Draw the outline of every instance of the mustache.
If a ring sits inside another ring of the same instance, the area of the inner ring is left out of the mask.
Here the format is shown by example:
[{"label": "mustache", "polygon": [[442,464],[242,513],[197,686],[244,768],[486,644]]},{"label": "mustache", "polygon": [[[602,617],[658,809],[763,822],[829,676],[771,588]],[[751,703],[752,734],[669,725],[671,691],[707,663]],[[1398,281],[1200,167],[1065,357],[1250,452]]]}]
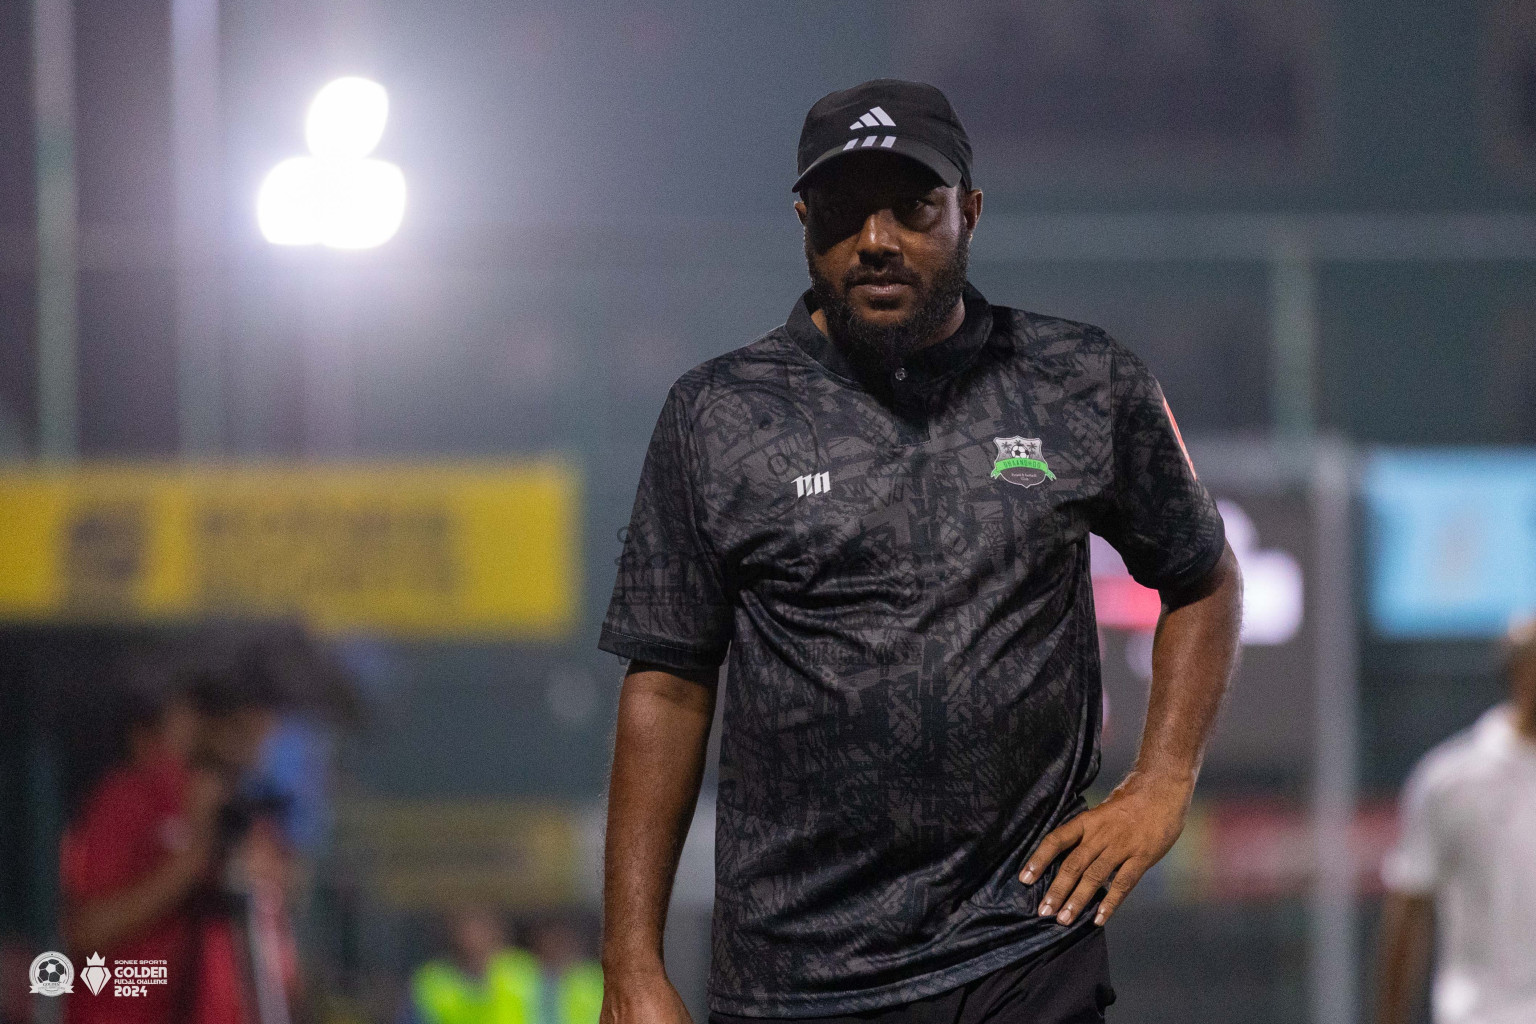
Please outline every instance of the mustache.
[{"label": "mustache", "polygon": [[902,284],[914,287],[920,286],[921,280],[919,275],[903,267],[894,267],[878,270],[863,267],[850,270],[843,276],[844,291],[860,285]]}]

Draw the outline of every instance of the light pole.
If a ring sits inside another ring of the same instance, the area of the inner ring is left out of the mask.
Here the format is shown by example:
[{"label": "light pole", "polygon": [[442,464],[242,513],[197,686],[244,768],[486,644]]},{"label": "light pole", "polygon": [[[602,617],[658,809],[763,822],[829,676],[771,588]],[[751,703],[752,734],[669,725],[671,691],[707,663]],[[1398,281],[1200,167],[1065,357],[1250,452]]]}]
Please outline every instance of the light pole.
[{"label": "light pole", "polygon": [[44,460],[70,462],[78,456],[78,215],[75,168],[74,0],[33,0],[33,86],[37,204],[37,259],[38,451]]},{"label": "light pole", "polygon": [[223,252],[221,242],[221,162],[219,92],[219,0],[172,0],[171,9],[175,279],[175,339],[177,354],[177,403],[179,446],[184,456],[208,457],[221,449],[224,439]]},{"label": "light pole", "polygon": [[[361,77],[345,77],[330,82],[317,93],[309,108],[304,129],[309,154],[285,159],[269,172],[257,196],[256,213],[262,235],[273,245],[358,250],[381,246],[397,232],[405,214],[406,190],[403,174],[396,165],[370,156],[382,137],[388,117],[388,96],[382,85]],[[305,449],[310,456],[333,456],[350,450],[355,440],[355,374],[352,350],[352,295],[343,275],[313,274],[305,284],[304,415]]]},{"label": "light pole", "polygon": [[[32,0],[33,88],[37,226],[37,334],[38,452],[43,460],[56,464],[73,462],[78,456],[78,328],[77,324],[78,224],[74,139],[74,0]],[[30,889],[26,910],[33,933],[49,948],[58,944],[56,907],[58,844],[62,828],[57,749],[43,724],[35,696],[25,707],[27,746],[27,824]],[[37,1010],[39,1024],[52,1024],[62,1016],[57,1000],[45,999]]]}]

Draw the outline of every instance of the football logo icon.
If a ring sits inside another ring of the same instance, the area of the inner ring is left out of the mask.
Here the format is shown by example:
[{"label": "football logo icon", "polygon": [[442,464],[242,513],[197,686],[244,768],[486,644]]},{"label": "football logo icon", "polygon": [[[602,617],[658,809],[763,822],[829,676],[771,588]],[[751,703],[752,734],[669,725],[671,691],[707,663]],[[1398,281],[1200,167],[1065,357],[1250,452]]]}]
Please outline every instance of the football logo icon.
[{"label": "football logo icon", "polygon": [[70,961],[63,954],[53,951],[41,953],[32,963],[29,974],[31,984],[30,993],[53,997],[73,992],[74,969]]}]

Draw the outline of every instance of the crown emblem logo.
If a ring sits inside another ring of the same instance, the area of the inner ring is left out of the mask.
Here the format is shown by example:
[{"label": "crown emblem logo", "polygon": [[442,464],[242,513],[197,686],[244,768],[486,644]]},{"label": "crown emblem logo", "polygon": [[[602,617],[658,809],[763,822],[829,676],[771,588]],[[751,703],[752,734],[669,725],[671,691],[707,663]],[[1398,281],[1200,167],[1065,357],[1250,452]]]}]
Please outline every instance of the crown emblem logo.
[{"label": "crown emblem logo", "polygon": [[99,995],[104,986],[111,980],[112,974],[111,970],[105,966],[104,959],[98,952],[87,957],[85,968],[80,973],[81,980],[87,985],[93,995]]}]

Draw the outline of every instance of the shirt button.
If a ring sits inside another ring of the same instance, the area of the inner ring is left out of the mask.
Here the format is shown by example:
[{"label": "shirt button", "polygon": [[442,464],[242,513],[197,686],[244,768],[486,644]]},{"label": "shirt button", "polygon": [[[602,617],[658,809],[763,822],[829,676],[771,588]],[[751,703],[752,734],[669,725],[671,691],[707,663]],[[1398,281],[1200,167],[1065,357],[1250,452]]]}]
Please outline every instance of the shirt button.
[{"label": "shirt button", "polygon": [[905,380],[907,376],[907,371],[903,368],[897,368],[893,375],[894,379],[899,382]]}]

